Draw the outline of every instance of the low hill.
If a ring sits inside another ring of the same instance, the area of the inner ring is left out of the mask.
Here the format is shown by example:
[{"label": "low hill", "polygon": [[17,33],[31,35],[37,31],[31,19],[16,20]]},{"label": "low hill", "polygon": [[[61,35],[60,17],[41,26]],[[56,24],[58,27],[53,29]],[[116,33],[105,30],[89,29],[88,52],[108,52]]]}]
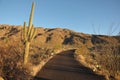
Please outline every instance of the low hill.
[{"label": "low hill", "polygon": [[[56,47],[66,46],[68,45],[69,47],[73,47],[77,48],[78,46],[78,48],[84,45],[86,45],[90,47],[94,46],[94,44],[99,43],[111,43],[114,38],[114,40],[115,42],[120,43],[119,36],[113,36],[97,35],[93,35],[81,33],[73,31],[68,29],[54,28],[53,29],[45,28],[37,27],[37,33],[35,37],[35,40],[33,42],[34,45],[41,47],[53,47],[51,48]],[[10,38],[10,40],[15,39],[17,42],[17,40],[21,40],[21,30],[22,26],[16,26],[4,25],[0,25],[0,41],[5,41],[3,40],[8,39],[8,42]]]},{"label": "low hill", "polygon": [[[31,66],[38,66],[42,60],[46,60],[49,57],[61,51],[69,50],[70,49],[74,49],[76,50],[74,55],[76,60],[81,63],[86,67],[88,67],[94,71],[95,71],[96,74],[100,75],[104,75],[106,78],[107,79],[112,77],[117,80],[119,78],[120,72],[120,67],[119,69],[120,63],[119,64],[120,56],[120,36],[114,36],[98,35],[94,35],[76,32],[68,29],[55,28],[51,29],[47,28],[37,27],[37,32],[35,37],[31,44],[30,51],[30,57],[29,61]],[[11,79],[10,76],[10,75],[15,76],[15,70],[19,70],[20,73],[18,74],[22,74],[22,71],[24,71],[26,75],[26,73],[24,67],[21,67],[23,60],[22,58],[23,54],[24,45],[22,41],[22,35],[21,37],[22,30],[22,26],[3,25],[0,25],[0,65],[2,64],[1,68],[0,69],[0,76],[2,76],[7,80],[7,79]],[[3,68],[5,67],[11,71],[14,72],[11,74]],[[13,67],[15,67],[14,71],[12,71],[14,69],[10,69]],[[18,62],[16,63],[16,61],[18,58]],[[12,66],[9,69],[8,66]],[[117,63],[113,64],[115,60],[115,62]],[[11,61],[13,62],[9,62],[9,60]],[[107,60],[110,59],[110,61]],[[6,62],[7,60],[8,62],[8,63]],[[108,63],[110,63],[110,64],[106,64]],[[15,66],[18,65],[18,67]],[[14,64],[15,62],[15,65],[12,64]],[[114,71],[113,73],[111,72]],[[117,58],[116,56],[117,54]],[[19,76],[16,77],[19,77],[20,75]]]}]

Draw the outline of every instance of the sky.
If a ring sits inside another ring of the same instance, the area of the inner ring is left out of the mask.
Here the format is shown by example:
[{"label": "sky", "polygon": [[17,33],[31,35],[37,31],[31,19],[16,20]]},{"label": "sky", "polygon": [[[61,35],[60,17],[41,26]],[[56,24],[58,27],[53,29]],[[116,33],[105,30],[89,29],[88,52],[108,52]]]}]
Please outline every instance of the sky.
[{"label": "sky", "polygon": [[0,0],[0,24],[19,25],[23,25],[24,21],[28,22],[31,9],[32,2],[34,1],[35,3],[35,9],[33,23],[36,27],[53,28],[66,28],[79,32],[93,34],[117,34],[120,30],[120,0]]}]

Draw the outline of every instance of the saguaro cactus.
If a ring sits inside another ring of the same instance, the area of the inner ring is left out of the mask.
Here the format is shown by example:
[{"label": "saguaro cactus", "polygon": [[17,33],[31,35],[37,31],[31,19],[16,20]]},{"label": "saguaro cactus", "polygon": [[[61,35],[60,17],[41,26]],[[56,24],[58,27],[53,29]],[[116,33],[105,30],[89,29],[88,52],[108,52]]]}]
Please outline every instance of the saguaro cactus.
[{"label": "saguaro cactus", "polygon": [[36,33],[36,29],[35,29],[33,24],[32,23],[34,11],[34,1],[32,4],[31,14],[30,12],[29,24],[27,28],[26,23],[25,21],[24,24],[22,32],[22,40],[25,46],[24,53],[24,64],[26,64],[28,59],[29,51],[31,41],[34,39]]}]

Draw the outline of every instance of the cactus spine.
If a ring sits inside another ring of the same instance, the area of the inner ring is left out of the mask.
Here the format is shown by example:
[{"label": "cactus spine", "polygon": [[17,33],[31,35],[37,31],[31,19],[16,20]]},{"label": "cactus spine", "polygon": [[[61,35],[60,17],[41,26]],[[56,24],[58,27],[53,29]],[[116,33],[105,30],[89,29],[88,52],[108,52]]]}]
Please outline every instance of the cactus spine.
[{"label": "cactus spine", "polygon": [[33,24],[32,23],[34,11],[34,1],[32,4],[31,14],[30,12],[29,24],[27,28],[26,26],[26,22],[24,22],[24,24],[22,32],[22,41],[23,41],[25,46],[24,53],[24,64],[26,64],[28,59],[29,51],[31,41],[34,39],[36,33],[36,29],[35,29]]}]

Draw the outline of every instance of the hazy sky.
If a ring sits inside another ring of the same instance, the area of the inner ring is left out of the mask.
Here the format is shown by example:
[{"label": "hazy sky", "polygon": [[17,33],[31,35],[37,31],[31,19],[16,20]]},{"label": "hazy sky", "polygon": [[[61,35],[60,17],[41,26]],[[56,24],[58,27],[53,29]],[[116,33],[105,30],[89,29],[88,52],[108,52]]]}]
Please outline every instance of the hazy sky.
[{"label": "hazy sky", "polygon": [[66,28],[74,30],[74,31],[87,33],[94,34],[94,33],[99,34],[106,34],[112,30],[108,29],[113,26],[113,31],[116,30],[116,32],[114,32],[114,34],[119,31],[120,31],[120,0],[0,0],[0,24],[20,25],[23,25],[24,21],[28,22],[30,13],[31,7],[32,2],[35,1],[35,11],[33,23],[35,26],[49,28],[56,28],[54,27]]}]

